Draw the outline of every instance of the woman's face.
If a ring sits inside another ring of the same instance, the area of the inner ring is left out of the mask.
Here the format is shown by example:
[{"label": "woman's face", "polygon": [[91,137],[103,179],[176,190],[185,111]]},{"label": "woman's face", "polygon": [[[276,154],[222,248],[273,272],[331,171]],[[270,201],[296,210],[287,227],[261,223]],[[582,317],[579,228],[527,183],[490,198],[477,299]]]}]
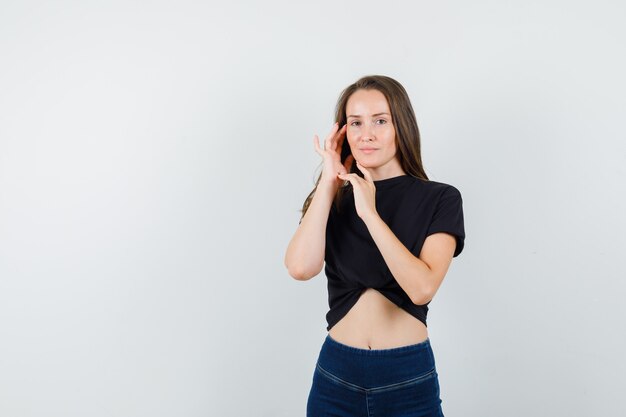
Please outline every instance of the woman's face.
[{"label": "woman's face", "polygon": [[348,100],[346,105],[347,127],[346,135],[353,156],[361,165],[372,170],[374,179],[393,176],[402,171],[399,161],[396,157],[396,135],[388,103],[385,97],[380,91],[372,89],[368,90],[360,89],[353,93]]}]

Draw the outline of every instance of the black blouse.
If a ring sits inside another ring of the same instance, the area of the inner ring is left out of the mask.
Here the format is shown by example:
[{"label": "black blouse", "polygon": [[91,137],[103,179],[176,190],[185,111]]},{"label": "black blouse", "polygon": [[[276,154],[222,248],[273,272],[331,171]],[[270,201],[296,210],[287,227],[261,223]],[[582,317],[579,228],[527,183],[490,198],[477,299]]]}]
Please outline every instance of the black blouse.
[{"label": "black blouse", "polygon": [[[354,202],[354,195],[350,192],[345,194],[340,204],[340,211],[332,204],[326,230],[325,261],[325,271],[328,281],[328,300],[330,309],[326,315],[328,331],[355,305],[365,288],[375,288],[394,303],[421,321],[426,325],[426,318],[430,301],[423,305],[415,305],[392,275],[365,224],[357,215]],[[428,235],[438,232],[448,232],[456,237],[456,247],[453,257],[459,256],[463,248],[465,237],[461,194],[454,186],[438,182],[422,180],[409,175],[402,175],[386,179],[374,181],[376,188],[375,200],[377,212],[399,240],[417,257]]]}]

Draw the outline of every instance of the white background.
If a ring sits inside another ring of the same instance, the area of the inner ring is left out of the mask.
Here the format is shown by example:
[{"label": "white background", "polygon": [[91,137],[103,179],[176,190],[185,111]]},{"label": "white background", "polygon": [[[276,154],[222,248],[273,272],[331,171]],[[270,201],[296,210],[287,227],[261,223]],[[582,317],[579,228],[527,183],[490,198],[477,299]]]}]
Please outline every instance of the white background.
[{"label": "white background", "polygon": [[623,416],[625,384],[624,281],[626,150],[625,9],[623,1],[427,1],[207,2],[200,1],[24,2],[3,0],[0,9],[0,415],[10,417],[45,416],[303,416],[316,358],[326,333],[326,279],[323,273],[308,282],[293,281],[283,265],[284,251],[298,224],[299,210],[321,167],[311,139],[330,131],[336,99],[343,88],[365,74],[385,74],[402,82],[412,99],[422,136],[423,160],[430,179],[455,185],[463,195],[467,239],[464,251],[454,262],[430,307],[428,325],[437,362],[445,416]]}]

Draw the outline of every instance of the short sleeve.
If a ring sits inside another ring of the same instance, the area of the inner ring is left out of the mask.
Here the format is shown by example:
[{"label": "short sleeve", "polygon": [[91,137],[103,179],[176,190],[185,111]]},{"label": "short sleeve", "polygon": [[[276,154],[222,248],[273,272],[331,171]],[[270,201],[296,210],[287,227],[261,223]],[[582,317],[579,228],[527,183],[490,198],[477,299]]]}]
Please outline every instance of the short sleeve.
[{"label": "short sleeve", "polygon": [[458,256],[462,251],[464,247],[464,241],[465,237],[462,196],[456,187],[450,185],[441,195],[429,226],[427,232],[426,236],[439,232],[446,232],[455,236],[456,240],[456,246],[453,257]]}]

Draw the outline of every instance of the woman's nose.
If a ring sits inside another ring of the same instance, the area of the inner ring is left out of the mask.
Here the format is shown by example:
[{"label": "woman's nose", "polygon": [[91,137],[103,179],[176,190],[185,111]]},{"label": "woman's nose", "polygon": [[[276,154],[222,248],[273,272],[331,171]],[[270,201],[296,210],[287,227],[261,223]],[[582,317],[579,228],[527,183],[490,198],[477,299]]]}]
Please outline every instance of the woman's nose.
[{"label": "woman's nose", "polygon": [[362,140],[368,141],[374,139],[374,131],[373,127],[368,124],[364,124],[362,131]]}]

